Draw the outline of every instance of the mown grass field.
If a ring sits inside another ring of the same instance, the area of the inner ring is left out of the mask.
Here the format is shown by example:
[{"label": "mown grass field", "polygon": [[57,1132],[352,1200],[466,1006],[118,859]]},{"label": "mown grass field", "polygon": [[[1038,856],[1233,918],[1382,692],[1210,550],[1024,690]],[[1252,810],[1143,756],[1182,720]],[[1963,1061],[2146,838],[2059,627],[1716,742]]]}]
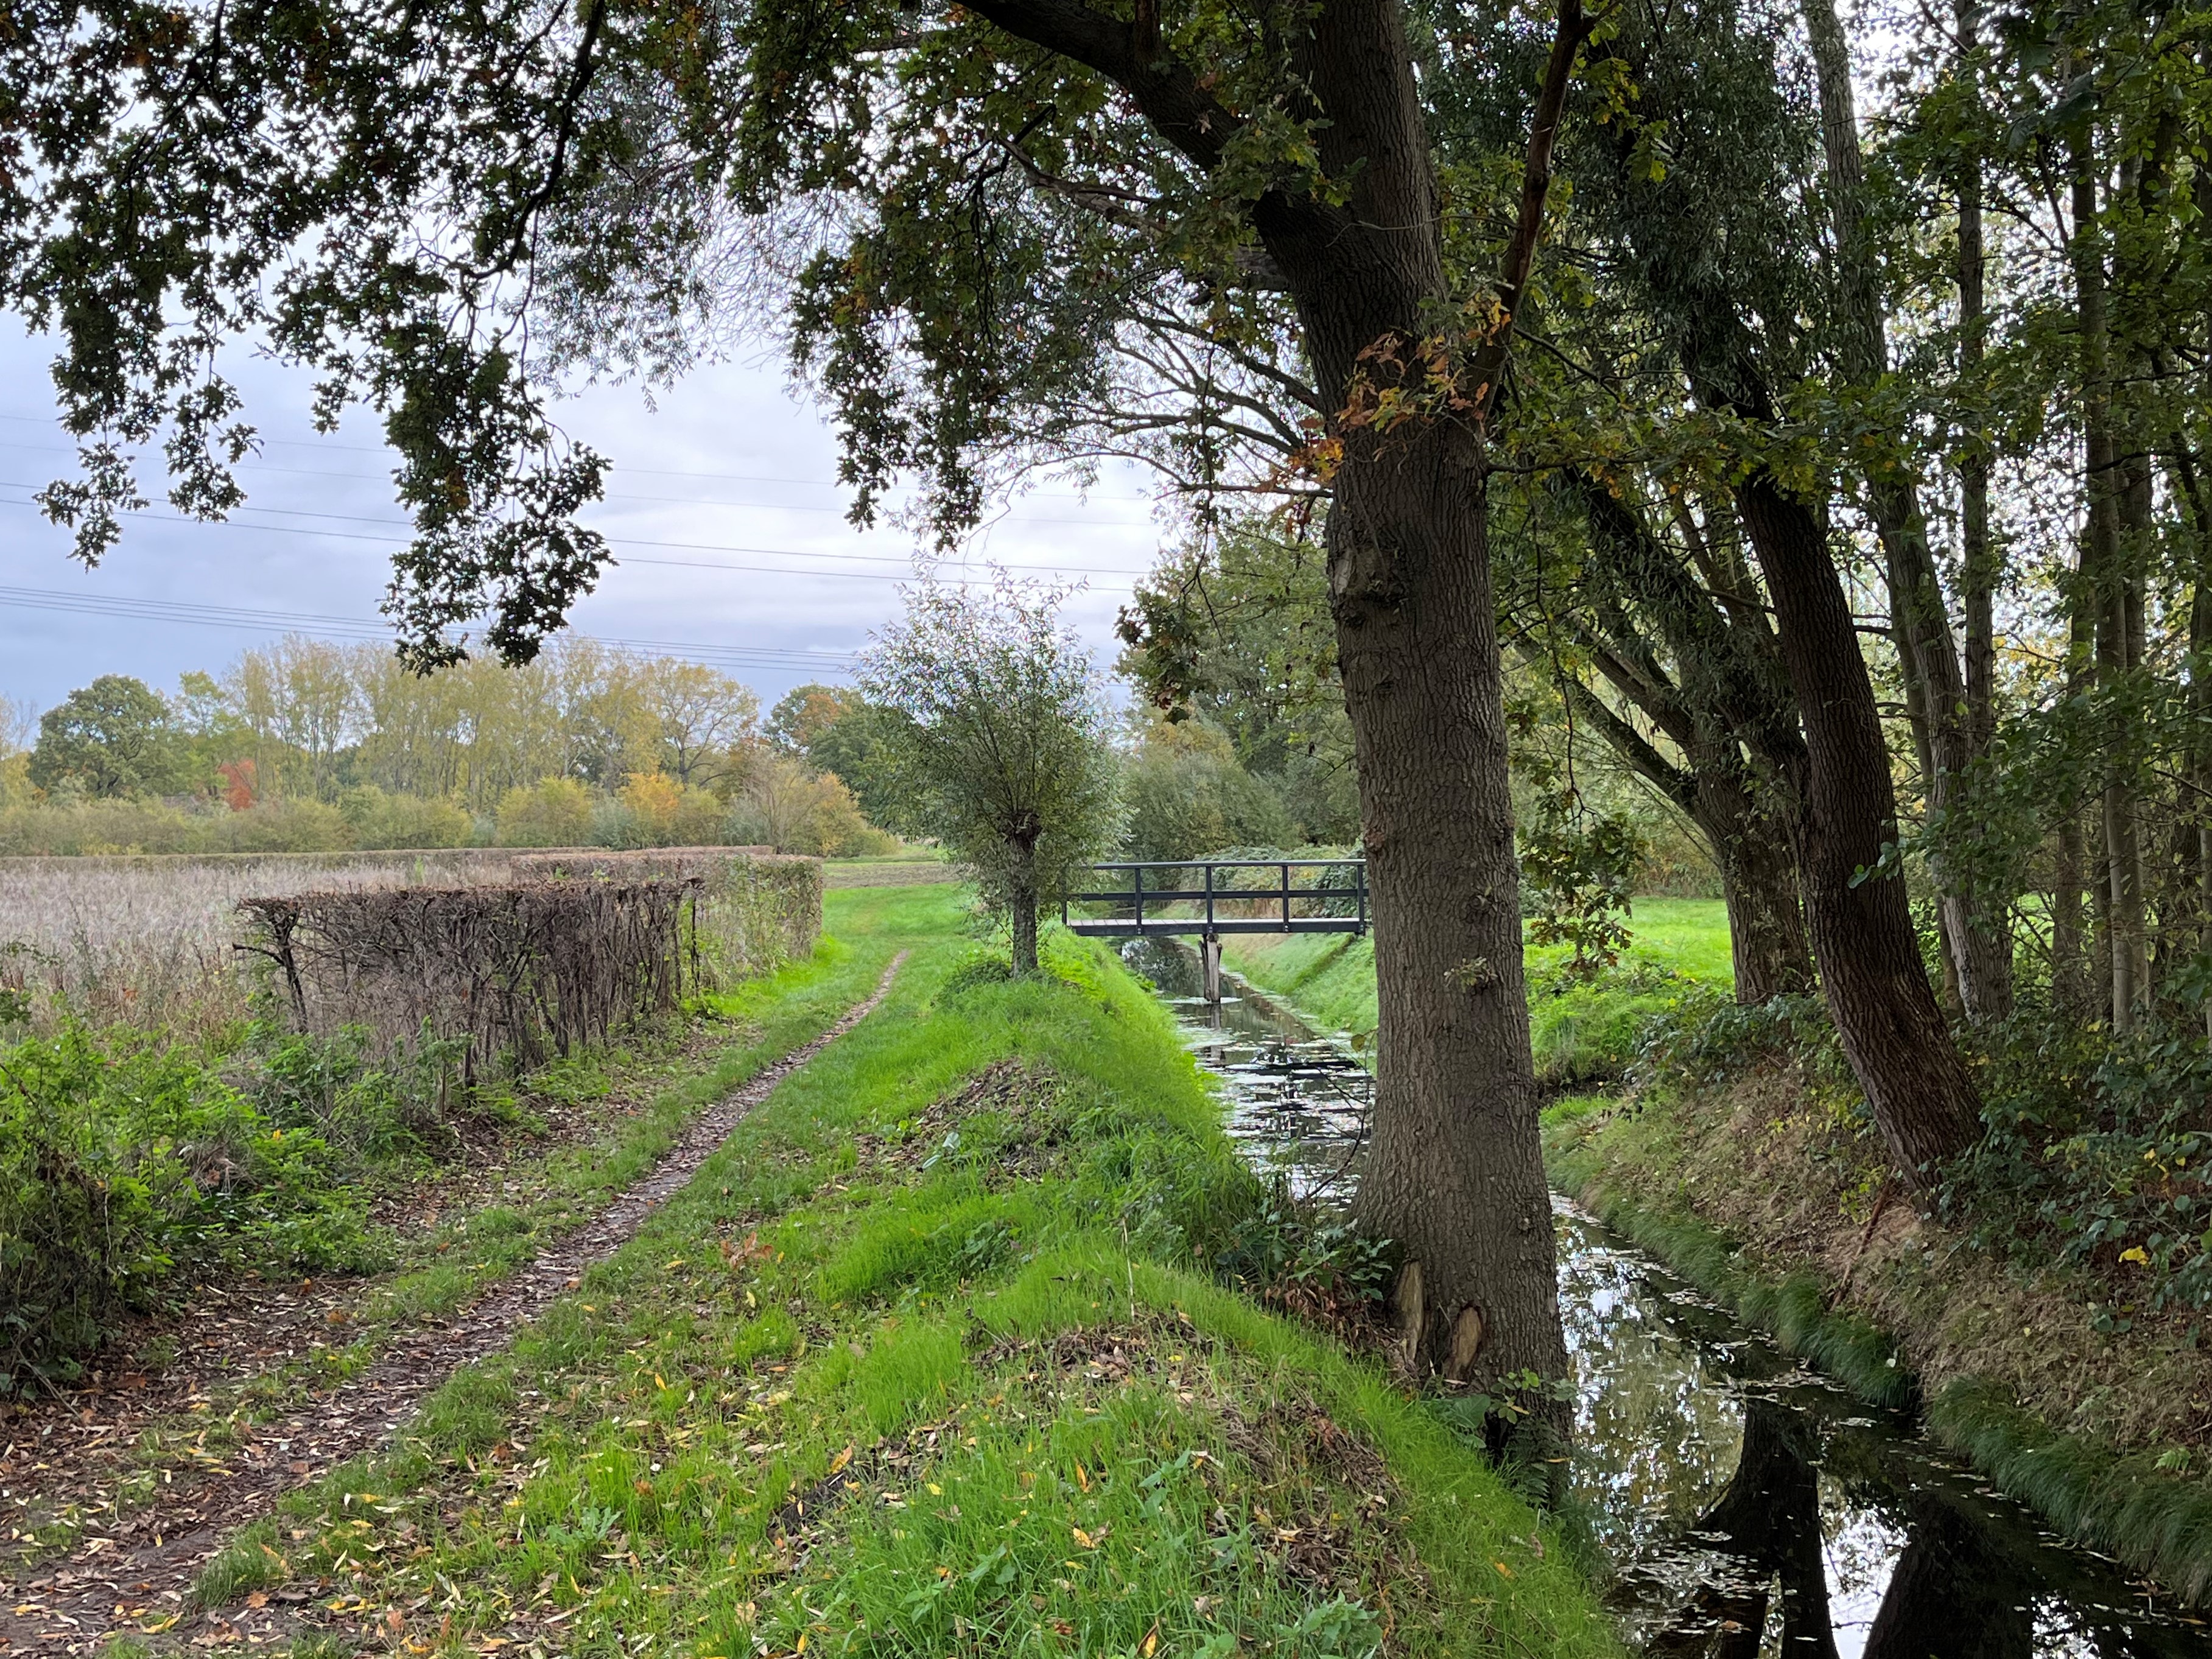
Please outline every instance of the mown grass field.
[{"label": "mown grass field", "polygon": [[1007,982],[963,938],[957,892],[923,886],[836,893],[830,926],[856,963],[902,946],[914,952],[884,1008],[780,1087],[680,1194],[507,1352],[455,1377],[388,1455],[304,1490],[218,1559],[201,1582],[206,1603],[311,1591],[298,1639],[514,1652],[1077,1656],[1583,1655],[1618,1650],[1560,1538],[1471,1449],[1369,1364],[1257,1305],[1207,1270],[1224,1239],[1251,1216],[1256,1186],[1222,1136],[1217,1105],[1164,1012],[1102,948],[1058,939],[1047,981]]},{"label": "mown grass field", "polygon": [[[1562,973],[1571,954],[1565,945],[1529,946],[1526,957],[1533,1044],[1539,1076],[1548,1083],[1566,1084],[1616,1078],[1632,1059],[1647,1022],[1699,990],[1724,993],[1733,989],[1732,962],[1724,905],[1718,900],[1640,897],[1634,902],[1632,942],[1615,967],[1585,982]],[[1373,939],[1340,935],[1239,935],[1227,940],[1224,957],[1231,968],[1262,989],[1284,998],[1320,1026],[1346,1032],[1362,1047],[1371,1041],[1377,1018]]]}]

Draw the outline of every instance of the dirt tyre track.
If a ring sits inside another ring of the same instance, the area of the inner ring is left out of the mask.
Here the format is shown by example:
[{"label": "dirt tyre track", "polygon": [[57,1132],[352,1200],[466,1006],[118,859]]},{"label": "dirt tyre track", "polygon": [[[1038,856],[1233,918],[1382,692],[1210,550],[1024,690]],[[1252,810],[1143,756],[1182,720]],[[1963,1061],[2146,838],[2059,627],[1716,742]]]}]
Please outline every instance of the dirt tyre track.
[{"label": "dirt tyre track", "polygon": [[[69,1653],[96,1650],[112,1635],[139,1633],[145,1622],[185,1610],[192,1580],[234,1530],[269,1514],[283,1492],[319,1479],[333,1468],[389,1443],[428,1395],[462,1368],[504,1348],[517,1331],[636,1234],[654,1209],[684,1186],[744,1118],[782,1082],[881,1006],[908,954],[902,951],[890,961],[872,992],[820,1035],[770,1065],[698,1116],[655,1169],[590,1219],[562,1236],[526,1267],[496,1283],[448,1324],[399,1334],[363,1374],[251,1431],[252,1438],[203,1480],[165,1488],[137,1529],[150,1540],[136,1546],[101,1538],[82,1540],[65,1559],[41,1564],[30,1577],[0,1585],[0,1652]],[[171,1510],[172,1527],[161,1527],[163,1509]]]}]

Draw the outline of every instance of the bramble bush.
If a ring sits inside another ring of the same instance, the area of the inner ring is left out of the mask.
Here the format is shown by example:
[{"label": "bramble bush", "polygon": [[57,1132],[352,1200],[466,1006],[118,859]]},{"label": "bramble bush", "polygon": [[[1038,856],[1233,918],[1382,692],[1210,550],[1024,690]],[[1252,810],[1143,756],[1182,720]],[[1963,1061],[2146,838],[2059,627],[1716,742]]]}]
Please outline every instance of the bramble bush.
[{"label": "bramble bush", "polygon": [[2031,1267],[2058,1260],[2103,1280],[2106,1301],[2094,1317],[2100,1329],[2126,1330],[2139,1310],[2212,1306],[2212,1130],[2204,1111],[2212,1072],[2201,1009],[2192,1003],[2119,1036],[2028,1006],[1983,1036],[1985,1138],[1947,1171],[1939,1193],[1940,1213],[1984,1246]]},{"label": "bramble bush", "polygon": [[281,1124],[223,1076],[207,1054],[146,1035],[70,1025],[0,1050],[0,1395],[64,1382],[125,1316],[156,1305],[165,1286],[191,1276],[257,1268],[284,1272],[363,1271],[379,1264],[380,1247],[367,1225],[357,1163],[311,1128]]}]

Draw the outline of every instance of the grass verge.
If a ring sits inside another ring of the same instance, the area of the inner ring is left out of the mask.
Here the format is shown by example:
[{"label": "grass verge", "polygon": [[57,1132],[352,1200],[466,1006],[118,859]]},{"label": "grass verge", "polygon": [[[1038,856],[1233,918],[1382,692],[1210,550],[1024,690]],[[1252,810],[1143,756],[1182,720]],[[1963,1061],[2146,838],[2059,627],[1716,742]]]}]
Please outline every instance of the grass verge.
[{"label": "grass verge", "polygon": [[314,1596],[289,1633],[573,1652],[675,1650],[724,1659],[748,1654],[1115,1656],[1598,1655],[1619,1650],[1559,1538],[1474,1453],[1370,1369],[1200,1271],[1260,1193],[1220,1133],[1218,1108],[1164,1013],[1102,950],[1060,939],[1048,981],[1010,983],[966,965],[955,894],[909,888],[865,911],[833,902],[833,926],[855,949],[915,949],[886,1006],[781,1087],[641,1234],[501,1355],[452,1379],[392,1453],[298,1494],[210,1593],[262,1572],[263,1613],[304,1589]]}]

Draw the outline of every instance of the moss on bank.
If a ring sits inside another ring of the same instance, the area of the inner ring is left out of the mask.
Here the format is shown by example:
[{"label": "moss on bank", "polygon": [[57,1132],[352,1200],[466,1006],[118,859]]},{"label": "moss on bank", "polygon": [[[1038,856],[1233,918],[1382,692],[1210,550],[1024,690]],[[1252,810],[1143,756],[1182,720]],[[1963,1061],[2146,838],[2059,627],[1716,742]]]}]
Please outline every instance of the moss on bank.
[{"label": "moss on bank", "polygon": [[209,1597],[316,1586],[313,1632],[611,1652],[651,1640],[692,1654],[1227,1656],[1614,1654],[1615,1638],[1559,1539],[1489,1468],[1377,1372],[1200,1271],[1259,1190],[1222,1135],[1218,1108],[1164,1012],[1102,949],[1060,940],[1051,981],[1017,982],[973,969],[948,889],[831,896],[831,927],[859,946],[915,951],[884,1006],[782,1086],[639,1235],[501,1354],[461,1373],[434,1396],[398,1451],[290,1498],[275,1524],[210,1571]]}]

